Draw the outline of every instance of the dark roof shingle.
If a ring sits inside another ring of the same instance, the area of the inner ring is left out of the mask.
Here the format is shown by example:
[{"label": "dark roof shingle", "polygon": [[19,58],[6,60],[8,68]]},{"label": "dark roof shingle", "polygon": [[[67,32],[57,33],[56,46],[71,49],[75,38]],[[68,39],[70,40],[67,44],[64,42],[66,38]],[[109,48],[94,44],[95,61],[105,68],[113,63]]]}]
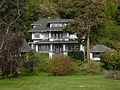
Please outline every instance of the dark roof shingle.
[{"label": "dark roof shingle", "polygon": [[62,19],[58,18],[56,19],[41,19],[36,22],[31,24],[31,25],[35,25],[37,27],[30,29],[32,30],[27,31],[30,32],[40,32],[53,31],[63,31],[63,28],[65,27],[62,27],[50,28],[49,23],[54,23],[58,22],[56,23],[61,22],[59,23],[64,22],[69,22],[74,20],[72,19]]},{"label": "dark roof shingle", "polygon": [[110,48],[105,46],[106,45],[97,45],[90,49],[90,52],[103,52],[107,51],[114,52],[114,50]]}]

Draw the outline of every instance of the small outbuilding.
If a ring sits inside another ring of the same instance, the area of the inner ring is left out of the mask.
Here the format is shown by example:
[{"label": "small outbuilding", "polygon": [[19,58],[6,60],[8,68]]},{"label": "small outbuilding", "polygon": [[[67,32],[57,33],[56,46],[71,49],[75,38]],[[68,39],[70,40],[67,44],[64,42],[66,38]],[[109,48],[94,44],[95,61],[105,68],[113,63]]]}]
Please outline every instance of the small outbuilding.
[{"label": "small outbuilding", "polygon": [[101,60],[99,56],[100,54],[106,51],[113,52],[114,52],[114,50],[104,45],[98,45],[94,46],[94,47],[90,49],[90,58],[91,60],[100,61]]}]

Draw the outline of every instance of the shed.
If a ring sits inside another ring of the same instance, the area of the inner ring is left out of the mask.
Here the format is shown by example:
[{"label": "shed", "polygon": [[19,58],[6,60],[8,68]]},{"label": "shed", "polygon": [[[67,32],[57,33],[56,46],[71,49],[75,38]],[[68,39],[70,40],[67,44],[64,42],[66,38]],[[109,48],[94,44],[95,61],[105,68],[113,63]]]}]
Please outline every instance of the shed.
[{"label": "shed", "polygon": [[97,45],[95,46],[94,47],[90,49],[90,58],[91,60],[95,60],[100,61],[100,59],[99,55],[104,52],[107,51],[112,52],[116,51],[104,45]]}]

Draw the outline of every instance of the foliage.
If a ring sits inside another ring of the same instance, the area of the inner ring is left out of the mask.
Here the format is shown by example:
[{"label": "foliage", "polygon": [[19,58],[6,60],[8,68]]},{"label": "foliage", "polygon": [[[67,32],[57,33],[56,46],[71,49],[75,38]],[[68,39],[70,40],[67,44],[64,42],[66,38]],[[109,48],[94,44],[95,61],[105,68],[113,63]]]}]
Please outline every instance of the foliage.
[{"label": "foliage", "polygon": [[106,74],[106,78],[114,80],[120,80],[120,71],[109,71],[107,75]]},{"label": "foliage", "polygon": [[[74,3],[74,6],[76,13],[75,21],[74,21],[69,24],[68,25],[66,29],[66,30],[71,32],[76,33],[80,36],[82,37],[83,35],[84,37],[87,32],[89,27],[88,27],[89,25],[91,30],[95,30],[94,28],[98,29],[97,28],[104,25],[104,21],[106,20],[105,18],[104,11],[104,7],[101,0],[99,1],[93,2],[95,1],[89,0],[84,0],[78,1],[80,0],[76,0],[72,3]],[[92,31],[91,32],[92,34]]]},{"label": "foliage", "polygon": [[101,67],[100,63],[93,61],[86,63],[81,65],[80,68],[80,72],[84,72],[90,74],[101,74],[102,71],[100,70],[102,70]]},{"label": "foliage", "polygon": [[42,53],[36,52],[30,51],[32,52],[28,52],[25,57],[26,58],[22,58],[24,59],[23,62],[24,60],[23,65],[22,73],[26,74],[30,74],[37,73],[41,70],[39,70],[41,65],[42,65],[46,57],[47,59],[48,57],[48,53]]},{"label": "foliage", "polygon": [[75,73],[75,69],[74,66],[75,64],[71,58],[67,56],[61,55],[57,55],[55,56],[51,59],[49,60],[48,64],[48,68],[49,72],[56,76],[61,76],[70,75],[74,73]]},{"label": "foliage", "polygon": [[[24,0],[11,0],[13,1],[9,0],[3,0],[1,1],[0,12],[0,22],[1,20],[0,25],[1,30],[0,31],[5,31],[6,30],[6,26],[7,28],[14,19],[15,21],[15,19],[18,15],[18,11],[20,13],[20,17],[23,13],[24,8],[23,8],[25,3],[28,1]],[[10,32],[18,32],[20,30],[21,32],[22,28],[21,26],[24,24],[22,24],[23,22],[22,23],[20,18],[18,21],[17,19],[17,23],[15,23],[11,26],[10,30],[12,31]]]},{"label": "foliage", "polygon": [[49,54],[47,53],[39,53],[39,57],[40,61],[39,65],[36,67],[36,70],[38,73],[43,72],[48,72],[47,68],[47,64],[49,61]]},{"label": "foliage", "polygon": [[84,61],[84,55],[83,51],[70,51],[72,52],[68,52],[68,56],[69,56],[74,59]]},{"label": "foliage", "polygon": [[106,19],[106,17],[104,13],[104,8],[103,1],[101,0],[93,1],[95,0],[74,0],[76,1],[72,3],[74,3],[74,8],[76,9],[74,9],[76,12],[76,16],[74,21],[68,24],[65,30],[66,31],[72,32],[73,33],[77,33],[79,38],[77,39],[81,39],[82,37],[86,37],[87,57],[88,62],[90,59],[89,55],[90,49],[90,37],[92,33],[92,35],[98,33],[99,29],[99,28],[104,27]]},{"label": "foliage", "polygon": [[76,13],[74,10],[73,2],[75,1],[72,0],[58,0],[57,5],[57,10],[60,17],[60,18],[64,18],[73,19],[75,17]]},{"label": "foliage", "polygon": [[[20,35],[12,34],[8,34],[6,38],[5,39],[3,47],[1,51],[0,52],[0,66],[2,73],[2,77],[5,78],[17,77],[18,75],[19,68],[21,67],[21,59],[19,49],[21,45],[22,41],[22,37]],[[2,39],[2,34],[1,37]]]},{"label": "foliage", "polygon": [[104,67],[107,69],[118,70],[120,70],[120,52],[119,51],[117,52],[112,53],[110,52],[106,52],[101,54],[100,57],[103,63],[104,63]]},{"label": "foliage", "polygon": [[25,56],[25,59],[23,65],[24,68],[23,71],[24,72],[29,74],[35,72],[35,68],[39,63],[39,59],[35,52],[33,53],[32,51],[26,54],[28,56]]}]

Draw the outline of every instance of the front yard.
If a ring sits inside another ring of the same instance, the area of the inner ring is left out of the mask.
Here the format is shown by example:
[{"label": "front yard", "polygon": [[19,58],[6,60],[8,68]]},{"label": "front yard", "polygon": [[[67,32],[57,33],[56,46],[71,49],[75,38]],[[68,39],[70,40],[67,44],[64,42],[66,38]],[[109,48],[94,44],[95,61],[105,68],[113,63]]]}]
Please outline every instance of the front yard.
[{"label": "front yard", "polygon": [[40,75],[36,76],[26,76],[20,77],[16,79],[6,80],[0,80],[0,90],[120,90],[120,80],[111,80],[105,79],[103,75],[88,75],[82,76],[84,75],[77,76],[79,75],[69,76],[49,76],[43,75]]}]

